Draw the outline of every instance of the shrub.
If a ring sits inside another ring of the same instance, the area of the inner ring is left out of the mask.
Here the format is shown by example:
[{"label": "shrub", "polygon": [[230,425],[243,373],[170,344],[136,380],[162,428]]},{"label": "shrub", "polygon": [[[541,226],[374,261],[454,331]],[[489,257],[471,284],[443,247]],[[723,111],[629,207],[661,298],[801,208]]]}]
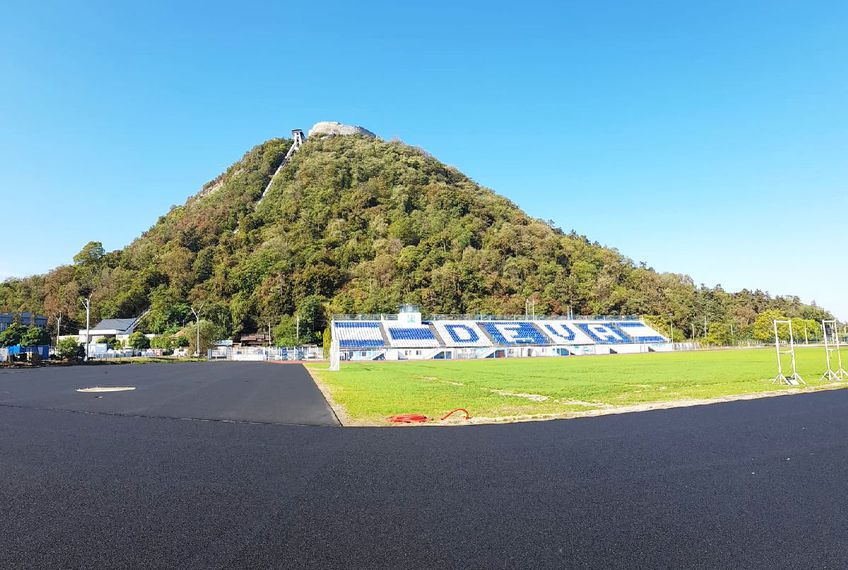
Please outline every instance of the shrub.
[{"label": "shrub", "polygon": [[56,353],[58,357],[64,360],[80,360],[84,354],[84,347],[78,343],[78,341],[72,338],[64,338],[59,341],[56,349]]}]

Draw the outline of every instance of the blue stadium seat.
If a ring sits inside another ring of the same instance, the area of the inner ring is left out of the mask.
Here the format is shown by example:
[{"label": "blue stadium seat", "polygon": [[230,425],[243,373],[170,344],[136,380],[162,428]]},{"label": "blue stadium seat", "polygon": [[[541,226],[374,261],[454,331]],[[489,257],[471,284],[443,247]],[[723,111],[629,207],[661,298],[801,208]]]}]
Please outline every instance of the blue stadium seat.
[{"label": "blue stadium seat", "polygon": [[631,338],[619,329],[618,329],[614,323],[608,322],[603,323],[576,323],[577,327],[591,338],[597,344],[628,344],[634,342]]},{"label": "blue stadium seat", "polygon": [[[668,342],[668,339],[658,334],[650,327],[642,321],[626,321],[624,322],[616,322],[615,325],[622,333],[631,338],[634,343],[659,343]],[[637,328],[646,329],[653,334],[642,335],[634,334],[627,329],[635,329]]]},{"label": "blue stadium seat", "polygon": [[538,345],[547,345],[551,344],[550,340],[530,322],[506,321],[508,322],[482,321],[475,323],[482,328],[494,340],[495,344],[503,346]]},{"label": "blue stadium seat", "polygon": [[433,333],[429,328],[422,327],[418,328],[393,327],[387,327],[389,336],[392,340],[427,340],[431,341],[436,339]]},{"label": "blue stadium seat", "polygon": [[380,323],[373,321],[342,321],[334,323],[335,325],[339,339],[339,347],[344,349],[375,348],[381,348],[385,346],[380,328]]}]

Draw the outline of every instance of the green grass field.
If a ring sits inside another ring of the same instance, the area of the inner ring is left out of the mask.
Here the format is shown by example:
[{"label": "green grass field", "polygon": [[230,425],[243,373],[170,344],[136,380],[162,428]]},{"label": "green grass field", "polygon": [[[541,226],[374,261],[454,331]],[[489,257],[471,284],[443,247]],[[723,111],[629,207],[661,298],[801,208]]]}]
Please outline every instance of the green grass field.
[{"label": "green grass field", "polygon": [[[310,369],[332,401],[342,408],[348,422],[354,424],[385,424],[388,416],[403,413],[420,413],[436,419],[456,407],[466,407],[474,418],[491,420],[576,415],[644,404],[721,398],[796,388],[769,383],[776,374],[775,353],[768,349],[741,350],[642,354],[587,357],[451,361],[427,361],[343,363],[341,372],[329,372],[326,365],[311,365]],[[825,368],[824,350],[820,348],[797,349],[798,368],[811,390],[823,387],[819,379]]]}]

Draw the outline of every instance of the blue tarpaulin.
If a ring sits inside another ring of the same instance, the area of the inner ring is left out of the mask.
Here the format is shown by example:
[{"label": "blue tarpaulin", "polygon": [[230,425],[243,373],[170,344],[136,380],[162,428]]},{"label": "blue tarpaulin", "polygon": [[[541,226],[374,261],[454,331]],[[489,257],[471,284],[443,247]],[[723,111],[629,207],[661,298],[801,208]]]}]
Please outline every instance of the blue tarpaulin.
[{"label": "blue tarpaulin", "polygon": [[43,359],[49,358],[49,345],[23,347],[19,345],[15,345],[7,348],[9,356],[23,354],[38,354]]}]

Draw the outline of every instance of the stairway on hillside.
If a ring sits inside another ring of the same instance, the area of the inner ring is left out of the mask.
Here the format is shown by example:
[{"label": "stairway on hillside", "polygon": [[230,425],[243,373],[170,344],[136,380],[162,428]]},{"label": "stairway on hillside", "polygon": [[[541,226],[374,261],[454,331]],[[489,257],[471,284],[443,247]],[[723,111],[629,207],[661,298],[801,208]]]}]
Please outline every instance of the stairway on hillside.
[{"label": "stairway on hillside", "polygon": [[297,152],[304,142],[303,130],[295,129],[292,132],[293,143],[286,154],[284,158],[273,174],[256,204],[256,208],[262,201],[271,187],[275,179],[279,173],[287,163],[292,156]]}]

